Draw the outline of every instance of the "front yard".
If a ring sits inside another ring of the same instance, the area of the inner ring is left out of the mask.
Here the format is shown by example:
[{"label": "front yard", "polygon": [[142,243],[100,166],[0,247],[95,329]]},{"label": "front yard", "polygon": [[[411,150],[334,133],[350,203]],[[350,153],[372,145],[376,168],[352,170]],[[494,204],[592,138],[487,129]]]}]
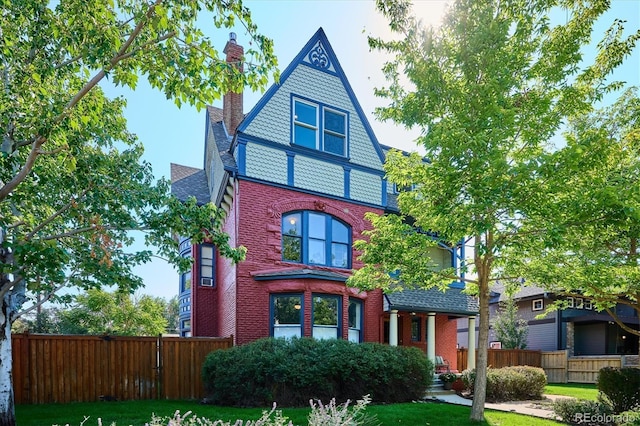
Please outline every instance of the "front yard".
[{"label": "front yard", "polygon": [[565,384],[547,384],[543,392],[547,395],[560,395],[569,396],[575,398],[597,401],[598,392],[597,385],[593,384],[567,383]]},{"label": "front yard", "polygon": [[[215,420],[257,419],[261,416],[262,409],[245,409],[202,405],[195,402],[173,401],[128,401],[124,402],[108,402],[31,405],[20,405],[16,406],[17,423],[22,426],[65,425],[78,426],[88,417],[83,426],[93,426],[98,424],[98,418],[102,419],[102,425],[110,425],[113,421],[119,426],[142,425],[151,420],[152,413],[161,416],[171,416],[177,410],[183,413],[190,410],[199,416]],[[434,425],[453,426],[478,425],[469,421],[470,407],[438,403],[407,403],[406,404],[372,405],[367,408],[366,413],[375,417],[381,426],[394,425],[421,426]],[[555,425],[559,423],[548,420],[512,413],[487,410],[485,414],[487,420],[486,425],[499,426],[517,425],[530,426]],[[283,409],[283,414],[291,419],[295,425],[307,425],[306,420],[309,410],[302,408]]]}]

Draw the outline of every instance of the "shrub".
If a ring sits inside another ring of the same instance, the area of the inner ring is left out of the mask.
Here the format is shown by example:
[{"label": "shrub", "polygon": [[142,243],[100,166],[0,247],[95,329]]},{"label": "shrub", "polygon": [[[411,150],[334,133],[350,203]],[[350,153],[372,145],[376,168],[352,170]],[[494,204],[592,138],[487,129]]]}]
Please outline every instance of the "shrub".
[{"label": "shrub", "polygon": [[461,379],[464,385],[464,389],[467,391],[473,392],[476,374],[476,373],[475,369],[467,369],[462,372]]},{"label": "shrub", "polygon": [[640,426],[640,407],[633,410],[627,411],[620,413],[619,426]]},{"label": "shrub", "polygon": [[445,372],[447,373],[443,373],[439,374],[439,379],[443,382],[448,382],[452,383],[457,380],[458,376],[456,373],[450,372]]},{"label": "shrub", "polygon": [[283,339],[266,338],[244,345],[212,352],[207,356],[203,368],[203,380],[209,401],[214,404],[232,406],[265,406],[276,400],[280,406],[304,406],[311,400],[330,400],[335,397],[337,401],[356,400],[363,395],[370,395],[373,401],[383,403],[405,402],[422,398],[433,379],[433,366],[419,349],[407,347],[394,347],[373,343],[356,344],[343,340],[316,340],[311,338]]},{"label": "shrub", "polygon": [[609,406],[601,402],[581,399],[568,398],[566,399],[558,399],[553,405],[553,412],[560,418],[562,422],[574,425],[592,426],[603,425],[613,425],[613,416]]},{"label": "shrub", "polygon": [[511,401],[537,399],[541,399],[544,388],[547,382],[545,373],[541,368],[525,366],[514,366],[495,369],[488,369],[487,376],[486,396],[489,401]]},{"label": "shrub", "polygon": [[456,392],[459,393],[465,390],[465,386],[464,383],[461,378],[458,378],[458,379],[454,381],[452,385],[452,389]]},{"label": "shrub", "polygon": [[623,368],[605,367],[600,370],[597,382],[597,386],[600,392],[600,398],[611,406],[614,413],[619,413],[631,410],[640,406],[640,369],[631,367]]}]

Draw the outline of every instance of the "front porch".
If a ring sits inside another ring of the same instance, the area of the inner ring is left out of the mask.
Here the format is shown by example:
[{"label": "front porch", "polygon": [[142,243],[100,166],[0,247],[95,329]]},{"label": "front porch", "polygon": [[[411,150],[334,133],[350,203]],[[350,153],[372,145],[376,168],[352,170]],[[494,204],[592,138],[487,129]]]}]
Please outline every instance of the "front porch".
[{"label": "front porch", "polygon": [[[384,295],[384,314],[382,319],[383,335],[384,343],[394,346],[412,346],[421,349],[436,367],[436,373],[447,371],[458,371],[457,358],[457,319],[463,317],[468,318],[470,329],[475,329],[475,323],[478,310],[475,298],[462,293],[462,289],[457,287],[448,287],[445,292],[435,288],[427,290],[404,290]],[[469,354],[467,362],[468,368],[475,368],[475,333],[470,333],[468,342]]]}]

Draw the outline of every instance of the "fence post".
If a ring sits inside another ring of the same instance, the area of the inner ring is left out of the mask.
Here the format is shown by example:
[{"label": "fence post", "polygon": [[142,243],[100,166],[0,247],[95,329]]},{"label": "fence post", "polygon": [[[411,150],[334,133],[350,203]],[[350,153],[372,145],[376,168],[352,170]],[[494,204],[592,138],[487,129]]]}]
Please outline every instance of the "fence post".
[{"label": "fence post", "polygon": [[156,383],[157,393],[156,400],[164,399],[163,378],[163,345],[162,334],[159,334],[158,336],[156,348],[157,352],[156,361]]}]

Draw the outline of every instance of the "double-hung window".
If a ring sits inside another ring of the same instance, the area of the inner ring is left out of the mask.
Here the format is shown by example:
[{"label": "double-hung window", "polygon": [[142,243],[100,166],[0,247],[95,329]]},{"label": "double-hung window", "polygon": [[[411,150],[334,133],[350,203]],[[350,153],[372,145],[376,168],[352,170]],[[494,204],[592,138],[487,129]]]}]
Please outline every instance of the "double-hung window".
[{"label": "double-hung window", "polygon": [[349,299],[348,318],[348,340],[355,343],[360,343],[362,340],[362,301],[355,299]]},{"label": "double-hung window", "polygon": [[212,245],[206,244],[202,244],[200,247],[200,285],[202,286],[213,287],[215,283],[214,280],[214,249]]},{"label": "double-hung window", "polygon": [[286,261],[308,264],[312,264],[344,268],[350,268],[351,228],[332,216],[326,214],[308,211],[290,213],[283,216],[282,223],[282,258]]},{"label": "double-hung window", "polygon": [[272,333],[273,337],[282,337],[286,338],[301,337],[302,333],[303,303],[303,299],[301,294],[276,294],[271,296],[272,321]]},{"label": "double-hung window", "polygon": [[317,339],[335,339],[340,337],[341,298],[337,296],[323,295],[313,295],[313,337]]},{"label": "double-hung window", "polygon": [[293,99],[293,144],[342,156],[347,156],[347,114],[329,107],[298,99]]}]

